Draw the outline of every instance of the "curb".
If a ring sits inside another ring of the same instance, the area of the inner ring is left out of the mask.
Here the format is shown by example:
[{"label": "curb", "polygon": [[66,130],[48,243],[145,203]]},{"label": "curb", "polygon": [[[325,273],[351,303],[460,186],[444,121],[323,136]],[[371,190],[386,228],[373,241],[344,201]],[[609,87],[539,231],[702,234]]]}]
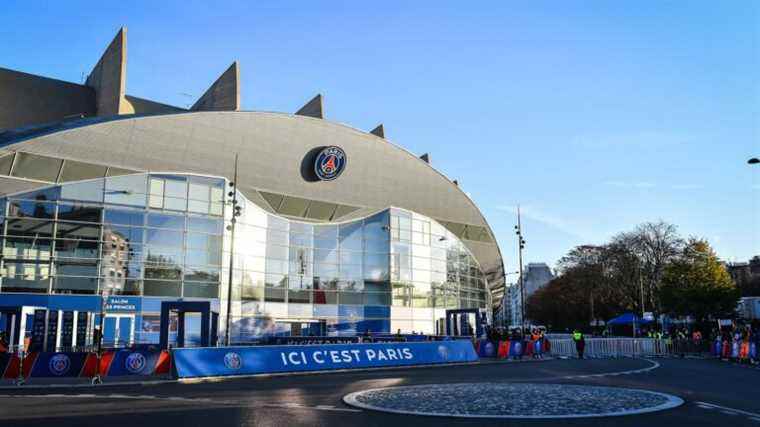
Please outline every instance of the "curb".
[{"label": "curb", "polygon": [[232,376],[220,376],[172,379],[159,379],[136,381],[124,381],[106,382],[96,385],[87,382],[80,383],[34,384],[28,383],[22,386],[12,385],[0,385],[0,390],[48,389],[79,388],[87,388],[115,386],[146,386],[176,383],[187,384],[216,382],[247,378],[259,378],[316,375],[314,374],[324,375],[336,373],[352,373],[396,370],[441,368],[451,366],[466,366],[531,363],[547,362],[561,359],[550,357],[542,359],[509,360],[491,359],[483,359],[473,362],[404,366],[398,366],[352,369],[341,369],[322,371],[268,373]]}]

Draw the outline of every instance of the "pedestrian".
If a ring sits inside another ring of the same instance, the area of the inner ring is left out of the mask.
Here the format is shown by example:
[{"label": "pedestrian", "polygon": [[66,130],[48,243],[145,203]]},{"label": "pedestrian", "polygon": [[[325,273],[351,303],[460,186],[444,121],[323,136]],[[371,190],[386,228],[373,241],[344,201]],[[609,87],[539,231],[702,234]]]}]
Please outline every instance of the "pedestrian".
[{"label": "pedestrian", "polygon": [[576,328],[573,334],[573,339],[575,343],[577,353],[579,359],[584,359],[585,343],[585,338],[582,332],[577,329]]}]

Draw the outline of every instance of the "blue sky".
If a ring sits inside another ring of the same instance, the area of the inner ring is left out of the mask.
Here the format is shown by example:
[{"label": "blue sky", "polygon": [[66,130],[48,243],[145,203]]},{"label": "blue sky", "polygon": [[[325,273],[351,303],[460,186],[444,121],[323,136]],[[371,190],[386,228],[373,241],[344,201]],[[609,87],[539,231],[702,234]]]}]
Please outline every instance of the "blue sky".
[{"label": "blue sky", "polygon": [[609,1],[517,2],[402,1],[364,2],[211,2],[205,1],[51,2],[4,1],[0,9],[0,66],[77,82],[88,73],[120,26],[128,26],[128,93],[177,105],[191,104],[198,95],[234,60],[240,60],[243,108],[249,110],[294,111],[318,92],[325,94],[327,118],[365,130],[384,122],[387,138],[415,153],[431,152],[433,165],[454,180],[479,204],[499,240],[508,270],[516,269],[516,248],[513,232],[515,205],[523,205],[527,260],[553,263],[575,244],[598,243],[641,222],[662,219],[678,225],[682,234],[706,237],[724,259],[740,261],[760,253],[760,167],[748,167],[745,160],[760,153],[760,4],[750,1],[720,2]]}]

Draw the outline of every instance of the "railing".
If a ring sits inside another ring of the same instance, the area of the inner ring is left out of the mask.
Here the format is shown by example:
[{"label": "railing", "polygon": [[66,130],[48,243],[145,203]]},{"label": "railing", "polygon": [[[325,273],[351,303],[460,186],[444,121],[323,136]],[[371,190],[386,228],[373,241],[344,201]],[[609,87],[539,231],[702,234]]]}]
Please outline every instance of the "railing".
[{"label": "railing", "polygon": [[[681,353],[681,342],[674,342],[669,339],[635,338],[589,338],[585,340],[584,353],[586,357],[653,357],[677,354]],[[561,357],[565,356],[570,357],[577,357],[576,343],[571,339],[556,339],[551,341],[551,355]]]}]

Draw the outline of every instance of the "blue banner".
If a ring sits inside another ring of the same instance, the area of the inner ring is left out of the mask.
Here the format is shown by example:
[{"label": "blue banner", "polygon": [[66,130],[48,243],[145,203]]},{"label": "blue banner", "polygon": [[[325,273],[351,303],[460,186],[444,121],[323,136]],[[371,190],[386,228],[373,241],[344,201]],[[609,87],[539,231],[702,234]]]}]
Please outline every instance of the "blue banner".
[{"label": "blue banner", "polygon": [[478,357],[470,341],[438,341],[428,342],[313,345],[210,348],[182,348],[173,350],[174,365],[179,378],[194,377],[219,376],[346,369],[452,363],[477,361]]}]

